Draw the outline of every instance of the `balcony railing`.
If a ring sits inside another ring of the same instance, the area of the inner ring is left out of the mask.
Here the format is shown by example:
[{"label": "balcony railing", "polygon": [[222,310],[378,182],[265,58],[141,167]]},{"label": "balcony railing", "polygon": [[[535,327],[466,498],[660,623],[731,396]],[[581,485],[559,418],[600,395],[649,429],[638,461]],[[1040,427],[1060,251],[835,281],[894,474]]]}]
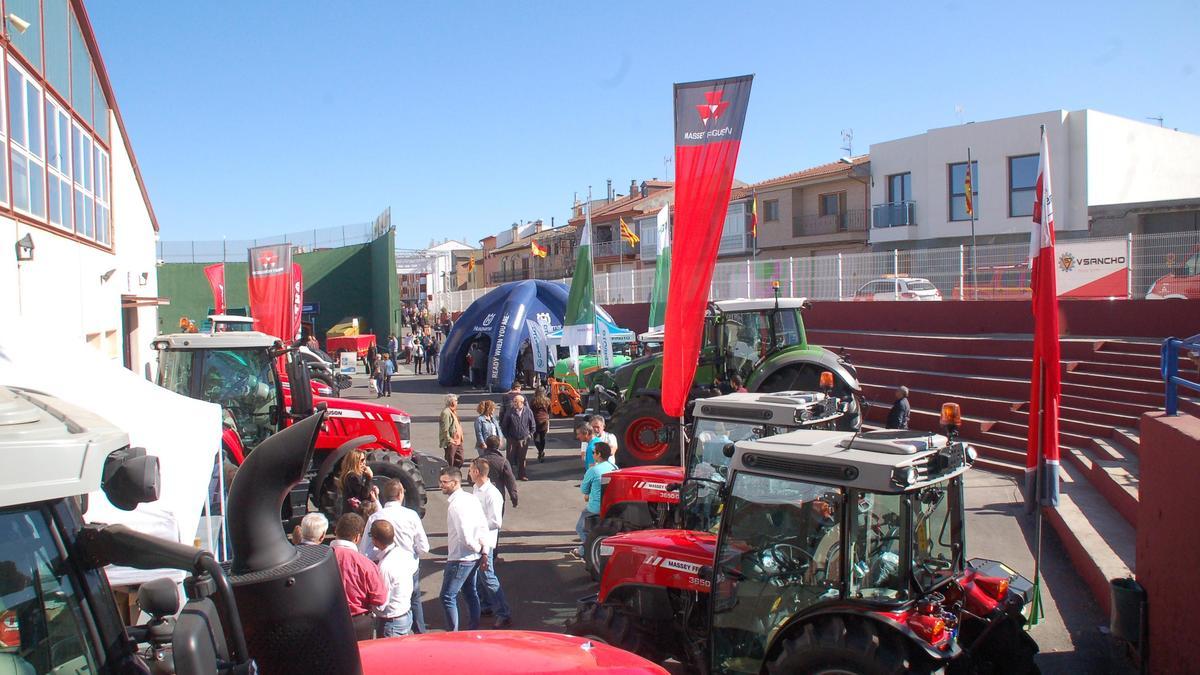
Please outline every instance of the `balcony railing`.
[{"label": "balcony railing", "polygon": [[593,258],[612,257],[631,255],[635,255],[636,251],[624,239],[614,241],[597,242],[592,244],[593,248]]},{"label": "balcony railing", "polygon": [[489,275],[490,283],[496,284],[527,279],[531,278],[531,270],[507,270],[509,271],[494,272]]},{"label": "balcony railing", "polygon": [[829,215],[798,215],[793,217],[793,237],[836,234],[841,232],[866,231],[868,224],[868,218],[866,209],[857,209]]},{"label": "balcony railing", "polygon": [[874,205],[872,226],[876,228],[881,228],[913,225],[917,224],[916,217],[916,201],[900,201]]}]

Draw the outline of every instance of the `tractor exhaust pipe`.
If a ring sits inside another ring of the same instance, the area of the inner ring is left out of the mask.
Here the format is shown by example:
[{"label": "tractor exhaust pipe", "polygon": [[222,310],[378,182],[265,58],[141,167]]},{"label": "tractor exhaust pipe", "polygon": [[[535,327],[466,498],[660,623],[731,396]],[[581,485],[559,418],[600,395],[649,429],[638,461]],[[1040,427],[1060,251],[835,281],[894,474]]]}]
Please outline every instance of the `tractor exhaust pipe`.
[{"label": "tractor exhaust pipe", "polygon": [[248,649],[263,674],[306,672],[361,673],[361,662],[334,552],[327,546],[293,546],[284,534],[279,515],[292,487],[302,480],[310,463],[316,438],[324,414],[322,410],[265,439],[244,461],[231,484],[227,507],[229,536],[233,554],[230,579],[244,628]]}]

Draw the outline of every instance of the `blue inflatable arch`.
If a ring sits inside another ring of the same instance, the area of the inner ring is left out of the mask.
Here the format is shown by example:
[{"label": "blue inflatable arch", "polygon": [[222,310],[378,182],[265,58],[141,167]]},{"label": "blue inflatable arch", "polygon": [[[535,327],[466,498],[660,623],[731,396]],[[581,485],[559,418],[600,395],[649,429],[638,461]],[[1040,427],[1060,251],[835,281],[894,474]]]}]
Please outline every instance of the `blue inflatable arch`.
[{"label": "blue inflatable arch", "polygon": [[529,338],[526,319],[549,324],[552,331],[561,329],[568,295],[568,288],[563,283],[538,280],[524,280],[501,285],[475,301],[462,313],[450,332],[439,355],[438,371],[438,384],[447,387],[460,385],[469,380],[467,357],[472,342],[481,336],[487,338],[490,345],[485,373],[489,390],[493,392],[504,392],[510,389],[516,376],[518,355]]}]

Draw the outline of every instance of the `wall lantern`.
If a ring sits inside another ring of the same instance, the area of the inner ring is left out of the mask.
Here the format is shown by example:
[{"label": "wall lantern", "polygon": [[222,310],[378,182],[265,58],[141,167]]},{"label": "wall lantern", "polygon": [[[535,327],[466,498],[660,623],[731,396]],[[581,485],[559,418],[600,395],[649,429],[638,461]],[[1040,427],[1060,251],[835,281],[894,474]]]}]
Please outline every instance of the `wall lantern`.
[{"label": "wall lantern", "polygon": [[15,246],[16,250],[16,257],[18,262],[28,261],[32,261],[34,257],[34,244],[30,234],[26,233],[21,239],[17,241]]},{"label": "wall lantern", "polygon": [[9,22],[17,33],[23,34],[30,28],[31,24],[15,13],[9,13],[6,17]]}]

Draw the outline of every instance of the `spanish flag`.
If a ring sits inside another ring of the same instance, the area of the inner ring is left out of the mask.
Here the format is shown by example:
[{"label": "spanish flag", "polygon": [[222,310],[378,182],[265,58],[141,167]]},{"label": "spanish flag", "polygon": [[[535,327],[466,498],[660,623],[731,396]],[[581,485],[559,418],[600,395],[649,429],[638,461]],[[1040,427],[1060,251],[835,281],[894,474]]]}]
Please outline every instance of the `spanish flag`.
[{"label": "spanish flag", "polygon": [[530,245],[532,255],[541,258],[545,258],[548,254],[548,250],[538,245],[538,244],[535,240],[531,240]]},{"label": "spanish flag", "polygon": [[968,216],[974,216],[973,195],[973,182],[971,168],[971,162],[968,160],[966,168],[964,183],[965,205],[965,209]]},{"label": "spanish flag", "polygon": [[622,239],[628,242],[631,247],[637,246],[640,241],[640,237],[635,233],[632,230],[625,222],[622,217],[620,220],[620,232]]}]

